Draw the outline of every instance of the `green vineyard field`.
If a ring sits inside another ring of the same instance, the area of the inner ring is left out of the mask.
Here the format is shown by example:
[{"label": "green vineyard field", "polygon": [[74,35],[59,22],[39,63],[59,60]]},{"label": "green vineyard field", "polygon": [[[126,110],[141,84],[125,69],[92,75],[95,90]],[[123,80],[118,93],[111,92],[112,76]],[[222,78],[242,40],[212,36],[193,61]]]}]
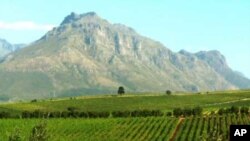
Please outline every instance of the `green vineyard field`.
[{"label": "green vineyard field", "polygon": [[[47,123],[47,127],[50,137],[49,141],[170,141],[191,141],[214,140],[218,140],[218,139],[227,141],[229,136],[229,128],[230,124],[250,124],[250,119],[249,115],[234,115],[220,116],[215,116],[201,117],[197,117],[179,118],[169,117],[125,118],[117,118],[95,119],[54,119],[42,120]],[[20,128],[22,140],[26,141],[29,138],[32,128],[36,125],[41,122],[42,119],[0,119],[0,141],[8,141],[8,136],[13,132],[15,128]]]}]

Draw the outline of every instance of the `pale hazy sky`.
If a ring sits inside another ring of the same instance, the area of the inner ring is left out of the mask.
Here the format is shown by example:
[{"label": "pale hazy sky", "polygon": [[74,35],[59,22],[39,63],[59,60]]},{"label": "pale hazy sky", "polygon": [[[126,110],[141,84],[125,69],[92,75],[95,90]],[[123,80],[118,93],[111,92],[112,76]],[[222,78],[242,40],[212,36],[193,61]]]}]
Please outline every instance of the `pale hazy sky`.
[{"label": "pale hazy sky", "polygon": [[94,11],[100,16],[106,19],[112,23],[121,23],[132,27],[141,34],[161,42],[167,47],[174,51],[179,51],[181,48],[191,52],[196,52],[202,50],[218,50],[225,56],[230,67],[243,73],[250,78],[250,0],[208,0],[204,1],[198,0],[127,0],[71,0],[66,2],[58,0],[1,0],[0,5],[0,37],[5,39],[12,43],[28,43],[38,39],[54,26],[58,26],[65,16],[73,12],[80,13],[78,14]]}]

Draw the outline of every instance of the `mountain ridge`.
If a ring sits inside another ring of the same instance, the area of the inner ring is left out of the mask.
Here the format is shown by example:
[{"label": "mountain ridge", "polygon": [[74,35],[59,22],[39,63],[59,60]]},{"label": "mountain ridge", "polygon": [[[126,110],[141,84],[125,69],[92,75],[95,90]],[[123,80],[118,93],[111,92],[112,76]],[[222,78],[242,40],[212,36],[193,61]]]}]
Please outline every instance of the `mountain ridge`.
[{"label": "mountain ridge", "polygon": [[20,49],[26,46],[24,45],[26,44],[12,44],[7,41],[7,40],[0,38],[0,58],[2,58],[8,54],[15,51]]},{"label": "mountain ridge", "polygon": [[[140,35],[134,29],[121,24],[111,24],[106,20],[99,17],[96,13],[91,12],[79,15],[72,13],[64,18],[60,26],[54,28],[37,41],[27,47],[12,53],[6,57],[4,61],[0,64],[0,75],[3,79],[1,81],[8,79],[9,83],[14,83],[15,87],[7,86],[0,83],[0,94],[12,98],[36,98],[56,96],[67,96],[87,94],[110,93],[114,93],[119,86],[124,86],[128,92],[138,92],[153,91],[157,92],[164,91],[168,89],[175,91],[200,91],[219,90],[244,88],[249,86],[248,79],[243,77],[239,79],[231,79],[227,76],[222,75],[216,67],[208,61],[210,56],[206,53],[200,54],[193,54],[183,50],[177,53],[173,52],[159,42]],[[232,70],[228,75],[235,74]],[[227,66],[222,69],[229,70]],[[17,90],[18,89],[19,95],[15,94]],[[28,80],[22,83],[22,79]],[[242,85],[238,85],[239,80]],[[224,62],[223,57],[220,61]],[[10,75],[15,76],[17,77],[10,77]]]}]

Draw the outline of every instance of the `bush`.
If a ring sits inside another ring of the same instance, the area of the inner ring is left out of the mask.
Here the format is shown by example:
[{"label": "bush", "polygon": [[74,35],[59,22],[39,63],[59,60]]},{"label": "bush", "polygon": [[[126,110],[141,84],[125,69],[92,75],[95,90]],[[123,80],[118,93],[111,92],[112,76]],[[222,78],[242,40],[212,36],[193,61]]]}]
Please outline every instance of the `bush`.
[{"label": "bush", "polygon": [[215,111],[211,111],[210,114],[211,115],[215,115]]},{"label": "bush", "polygon": [[36,110],[30,114],[30,117],[35,118],[39,118],[43,117],[44,113],[43,112],[39,110]]},{"label": "bush", "polygon": [[75,107],[68,107],[67,110],[71,112],[73,112],[77,110],[77,108]]},{"label": "bush", "polygon": [[115,111],[111,113],[113,117],[130,117],[130,112],[128,111]]},{"label": "bush", "polygon": [[241,107],[240,109],[240,113],[243,114],[249,114],[249,107]]},{"label": "bush", "polygon": [[19,128],[15,128],[14,130],[9,137],[9,141],[21,141],[22,139],[21,140],[20,129]]},{"label": "bush", "polygon": [[32,104],[34,102],[37,102],[37,99],[35,99],[31,100]]},{"label": "bush", "polygon": [[225,109],[224,108],[220,108],[218,111],[219,116],[220,115],[224,115],[223,114],[227,113]]},{"label": "bush", "polygon": [[64,111],[62,112],[61,113],[61,117],[65,118],[69,117],[69,112],[68,111]]},{"label": "bush", "polygon": [[240,113],[239,112],[239,107],[235,106],[233,106],[230,108],[230,112],[236,114]]},{"label": "bush", "polygon": [[152,110],[151,112],[151,116],[163,116],[165,114],[159,110]]},{"label": "bush", "polygon": [[10,118],[11,117],[9,112],[2,111],[1,113],[0,111],[0,118]]},{"label": "bush", "polygon": [[168,112],[167,111],[166,116],[172,116],[172,112]]},{"label": "bush", "polygon": [[202,113],[203,109],[200,107],[196,107],[194,108],[193,109],[193,113],[191,114],[195,115],[199,115],[198,116],[202,115]]},{"label": "bush", "polygon": [[88,118],[88,113],[86,112],[80,112],[79,115],[79,117],[84,118]]},{"label": "bush", "polygon": [[22,118],[31,118],[32,114],[31,112],[27,111],[23,111],[22,114]]},{"label": "bush", "polygon": [[190,108],[187,108],[183,109],[183,115],[186,116],[191,116],[193,114],[193,110]]},{"label": "bush", "polygon": [[88,117],[91,118],[98,118],[99,116],[98,112],[89,112],[91,111],[87,112],[88,113]]},{"label": "bush", "polygon": [[136,110],[131,112],[131,117],[143,117],[154,116],[154,111],[146,110]]},{"label": "bush", "polygon": [[110,114],[109,112],[99,112],[99,113],[98,117],[103,118],[107,118],[111,115]]},{"label": "bush", "polygon": [[46,128],[46,126],[47,126],[45,122],[43,122],[35,126],[32,130],[32,132],[29,138],[29,141],[48,141],[49,137],[47,132],[48,132]]},{"label": "bush", "polygon": [[52,112],[49,112],[48,115],[49,118],[60,118],[61,117],[61,113],[56,111]]},{"label": "bush", "polygon": [[177,117],[181,116],[183,114],[183,110],[180,108],[175,108],[173,111],[173,115]]}]

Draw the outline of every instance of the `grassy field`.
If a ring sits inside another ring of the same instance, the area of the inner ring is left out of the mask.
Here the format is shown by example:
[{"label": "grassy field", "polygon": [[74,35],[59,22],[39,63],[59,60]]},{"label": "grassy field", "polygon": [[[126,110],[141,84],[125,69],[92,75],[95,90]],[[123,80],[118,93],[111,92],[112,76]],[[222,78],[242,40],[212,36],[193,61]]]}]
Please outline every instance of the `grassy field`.
[{"label": "grassy field", "polygon": [[154,141],[152,140],[161,141],[196,141],[214,139],[228,140],[229,128],[230,124],[250,124],[250,119],[249,115],[239,114],[241,115],[207,115],[211,110],[215,111],[223,107],[228,108],[232,106],[245,106],[250,107],[250,91],[243,91],[212,92],[199,94],[175,94],[171,95],[159,94],[126,94],[122,96],[113,95],[97,96],[89,96],[42,100],[38,100],[37,102],[26,102],[8,103],[0,104],[0,111],[5,111],[14,114],[19,114],[24,110],[33,111],[39,109],[43,111],[65,111],[69,107],[74,107],[81,111],[85,111],[106,112],[144,109],[151,110],[160,110],[163,112],[171,111],[175,108],[190,108],[198,106],[202,107],[205,115],[198,117],[179,117],[181,118],[164,116],[158,117],[147,117],[107,118],[95,118],[91,119],[85,118],[61,118],[39,119],[0,119],[0,141],[6,141],[15,128],[18,128],[23,141],[27,141],[31,133],[32,128],[43,120],[46,121],[48,132],[50,136],[50,141],[116,141],[120,140],[125,141]]},{"label": "grassy field", "polygon": [[192,107],[199,106],[203,107],[204,111],[216,110],[221,107],[229,107],[233,105],[240,106],[250,106],[250,91],[233,91],[229,92],[217,92],[206,94],[184,94],[174,95],[152,94],[128,95],[119,96],[115,95],[80,97],[59,99],[45,100],[38,100],[38,102],[21,102],[9,104],[0,104],[0,110],[15,112],[20,112],[26,110],[32,111],[38,109],[46,111],[63,111],[67,109],[67,107],[76,107],[80,111],[109,111],[107,112],[116,111],[120,111],[142,109],[158,109],[164,112],[173,110],[173,108],[180,107]]},{"label": "grassy field", "polygon": [[[177,123],[178,119],[174,118],[117,118],[113,119],[107,119],[51,119],[47,121],[47,126],[51,141],[79,141],[84,139],[86,141],[100,141],[123,140],[157,140],[155,139],[164,140],[168,140],[172,133]],[[0,120],[1,129],[0,130],[0,137],[3,141],[8,140],[8,135],[13,131],[16,126],[21,130],[21,135],[23,140],[27,140],[30,135],[33,126],[34,126],[42,120],[36,119],[30,119],[26,120],[16,119],[8,119],[4,120]]]},{"label": "grassy field", "polygon": [[[198,141],[202,140],[215,139],[228,140],[229,130],[230,124],[250,124],[250,120],[249,116],[242,116],[228,115],[230,116],[198,117],[181,118],[159,117],[137,118],[118,118],[96,119],[51,119],[47,120],[47,128],[50,141],[111,141],[169,141],[167,140],[176,141]],[[1,141],[7,141],[9,135],[13,132],[15,128],[19,128],[21,132],[20,133],[22,140],[27,141],[31,133],[32,128],[40,122],[41,122],[41,119],[2,119],[0,122],[1,127],[0,130],[0,135]]]}]

